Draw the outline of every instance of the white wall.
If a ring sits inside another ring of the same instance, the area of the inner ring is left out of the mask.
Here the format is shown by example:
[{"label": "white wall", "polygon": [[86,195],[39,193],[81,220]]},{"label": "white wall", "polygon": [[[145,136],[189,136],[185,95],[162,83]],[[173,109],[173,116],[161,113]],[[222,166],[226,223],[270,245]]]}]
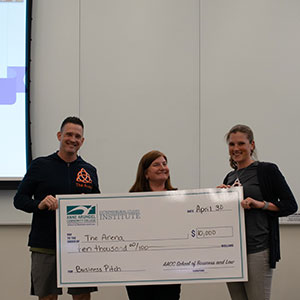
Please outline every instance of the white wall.
[{"label": "white wall", "polygon": [[249,125],[254,131],[259,160],[276,162],[285,175],[296,197],[300,198],[300,187],[298,183],[300,163],[298,156],[299,143],[298,138],[300,128],[299,124],[300,64],[299,56],[300,44],[300,36],[296,33],[300,27],[300,21],[299,17],[300,7],[299,1],[289,0],[260,1],[214,0],[212,1],[201,1],[201,95],[200,99],[201,111],[200,120],[201,124],[200,139],[200,170],[201,186],[210,186],[222,181],[225,173],[229,170],[227,149],[225,144],[224,135],[233,125],[240,123]]},{"label": "white wall", "polygon": [[[99,169],[101,187],[103,192],[127,192],[134,181],[138,162],[142,155],[153,149],[161,150],[167,155],[170,163],[171,175],[174,185],[180,188],[199,187],[199,2],[194,0],[183,1],[179,0],[127,0],[107,1],[90,0],[81,2],[80,43],[80,113],[87,127],[86,134],[87,143],[81,153],[96,163]],[[186,163],[187,158],[192,164]]]},{"label": "white wall", "polygon": [[[298,142],[297,136],[300,87],[297,81],[300,75],[300,63],[298,57],[300,48],[299,25],[300,2],[289,0],[226,0],[157,0],[151,1],[141,0],[35,0],[33,8],[32,75],[32,103],[31,108],[33,153],[34,157],[51,153],[57,149],[56,133],[63,118],[69,115],[80,115],[84,121],[86,141],[81,153],[83,157],[95,164],[98,169],[102,192],[126,192],[133,183],[138,162],[142,154],[154,148],[164,151],[169,157],[172,181],[176,187],[183,188],[213,187],[220,183],[229,168],[227,150],[223,136],[230,127],[239,122],[249,124],[254,130],[260,159],[277,162],[284,173],[298,199],[300,195],[297,172],[300,163],[297,158]],[[29,299],[29,255],[26,244],[29,226],[0,226],[0,238],[4,242],[1,258],[1,290],[7,292],[2,299]],[[274,275],[272,300],[299,299],[296,279],[300,276],[299,268],[295,267],[300,231],[299,226],[281,226],[282,261]],[[230,299],[224,284],[184,285],[182,299]],[[0,224],[30,223],[31,216],[14,210],[11,203],[14,191],[0,191]],[[104,288],[93,299],[127,299],[123,288]]]}]

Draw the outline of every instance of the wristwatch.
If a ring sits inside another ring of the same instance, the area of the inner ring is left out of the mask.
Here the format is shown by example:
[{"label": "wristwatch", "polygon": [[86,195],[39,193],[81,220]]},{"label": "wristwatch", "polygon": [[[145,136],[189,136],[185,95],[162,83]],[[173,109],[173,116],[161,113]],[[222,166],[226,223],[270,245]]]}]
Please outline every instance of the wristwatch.
[{"label": "wristwatch", "polygon": [[269,202],[263,201],[264,202],[264,206],[262,208],[263,210],[267,210],[269,206]]}]

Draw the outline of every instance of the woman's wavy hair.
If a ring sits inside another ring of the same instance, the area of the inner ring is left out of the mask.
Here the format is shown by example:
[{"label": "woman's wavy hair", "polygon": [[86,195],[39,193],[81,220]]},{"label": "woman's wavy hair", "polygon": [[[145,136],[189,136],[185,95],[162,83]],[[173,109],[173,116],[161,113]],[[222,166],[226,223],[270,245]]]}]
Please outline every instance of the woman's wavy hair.
[{"label": "woman's wavy hair", "polygon": [[[249,141],[249,143],[252,143],[254,140],[254,136],[253,132],[249,126],[240,124],[236,124],[238,125],[233,126],[225,136],[225,137],[227,144],[228,144],[230,136],[232,133],[236,133],[239,132],[244,133]],[[236,170],[237,168],[237,163],[230,157],[229,161],[232,168]],[[251,155],[256,161],[257,159],[257,155],[255,145],[254,143],[254,148],[251,153]]]},{"label": "woman's wavy hair", "polygon": [[[150,184],[149,186],[149,181],[146,179],[145,174],[146,171],[152,163],[155,160],[161,156],[163,156],[167,162],[167,158],[166,155],[161,152],[156,150],[152,150],[144,155],[141,159],[138,166],[136,178],[135,182],[132,187],[131,186],[130,192],[138,192],[151,191]],[[165,183],[165,186],[166,190],[177,190],[171,184],[170,180],[170,176],[169,176]]]}]

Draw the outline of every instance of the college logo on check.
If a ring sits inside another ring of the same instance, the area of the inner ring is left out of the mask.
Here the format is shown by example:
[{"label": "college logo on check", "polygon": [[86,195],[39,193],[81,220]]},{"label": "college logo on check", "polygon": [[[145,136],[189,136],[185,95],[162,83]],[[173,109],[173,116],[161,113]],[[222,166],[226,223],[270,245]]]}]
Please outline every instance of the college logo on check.
[{"label": "college logo on check", "polygon": [[70,226],[92,225],[96,225],[96,206],[94,205],[78,205],[74,206],[68,206],[66,207],[67,217],[67,225]]},{"label": "college logo on check", "polygon": [[88,215],[95,214],[96,212],[96,207],[92,205],[79,205],[75,206],[67,206],[67,215]]}]

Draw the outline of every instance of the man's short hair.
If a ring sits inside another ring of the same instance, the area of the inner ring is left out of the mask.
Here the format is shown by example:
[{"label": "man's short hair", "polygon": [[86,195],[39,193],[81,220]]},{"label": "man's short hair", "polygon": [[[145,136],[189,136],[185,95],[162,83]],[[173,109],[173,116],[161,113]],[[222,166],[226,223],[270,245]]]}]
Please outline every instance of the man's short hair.
[{"label": "man's short hair", "polygon": [[84,125],[82,121],[81,122],[80,118],[73,116],[69,116],[71,117],[67,117],[62,123],[60,129],[60,131],[62,131],[64,126],[68,123],[76,124],[81,126],[82,128],[83,129],[84,129]]}]

